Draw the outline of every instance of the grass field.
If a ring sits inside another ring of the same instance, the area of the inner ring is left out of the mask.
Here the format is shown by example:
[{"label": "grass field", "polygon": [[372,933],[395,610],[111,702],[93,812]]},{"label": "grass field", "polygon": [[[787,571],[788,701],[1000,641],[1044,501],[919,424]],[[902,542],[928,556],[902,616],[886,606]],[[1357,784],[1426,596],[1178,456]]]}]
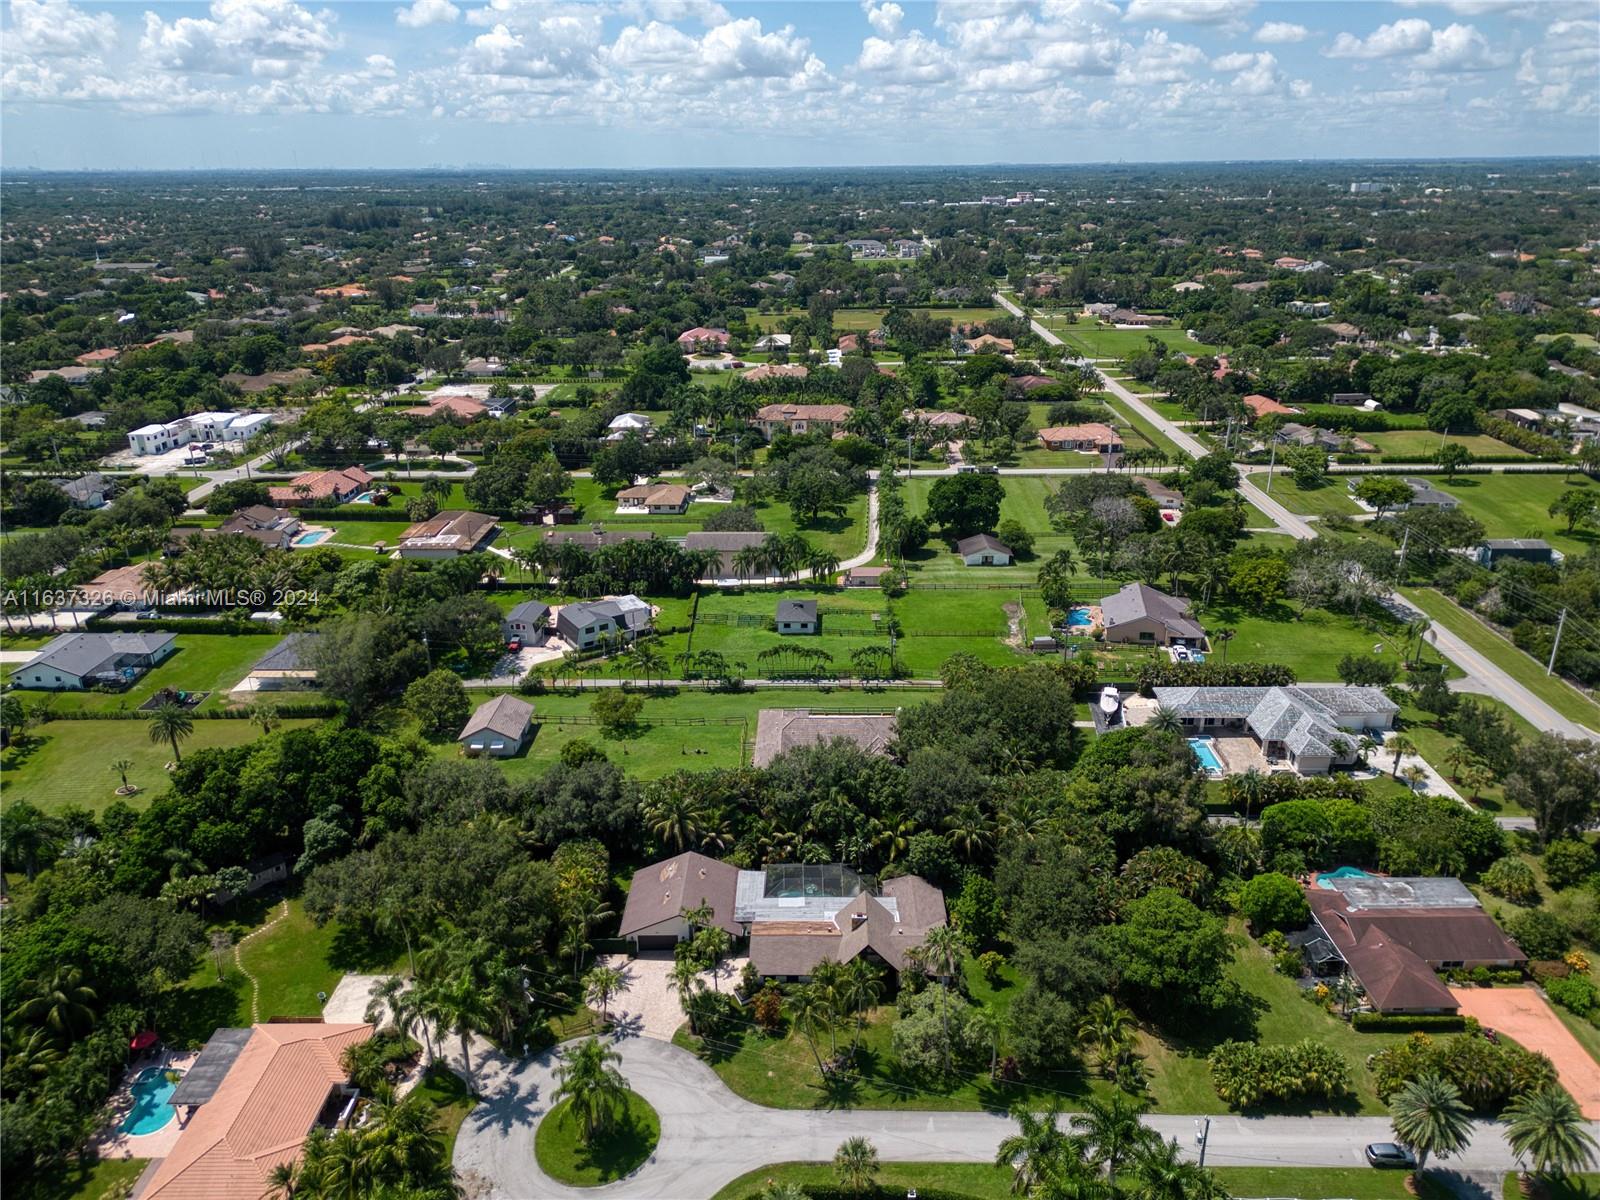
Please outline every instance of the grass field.
[{"label": "grass field", "polygon": [[[1215,631],[1224,628],[1235,629],[1235,637],[1227,643],[1227,662],[1278,662],[1290,667],[1302,682],[1336,682],[1338,662],[1345,654],[1372,655],[1376,646],[1382,646],[1379,656],[1398,660],[1404,651],[1396,637],[1401,625],[1387,616],[1365,624],[1346,613],[1314,608],[1297,617],[1296,608],[1283,602],[1264,610],[1249,612],[1229,605],[1215,604],[1197,615],[1214,638],[1211,659],[1222,661],[1221,646],[1215,642]],[[1438,657],[1426,650],[1430,661]]]},{"label": "grass field", "polygon": [[1600,542],[1600,534],[1583,528],[1569,534],[1564,519],[1550,517],[1549,506],[1568,490],[1596,491],[1600,484],[1582,475],[1507,473],[1486,475],[1460,476],[1449,482],[1436,475],[1427,477],[1432,485],[1461,499],[1461,510],[1484,524],[1487,537],[1542,537],[1564,553],[1581,555]]},{"label": "grass field", "polygon": [[[540,775],[558,759],[562,745],[580,738],[593,743],[633,778],[655,778],[675,771],[738,767],[748,761],[757,726],[757,713],[764,708],[813,708],[891,711],[937,698],[938,691],[873,690],[857,687],[814,688],[801,687],[742,692],[733,694],[693,690],[645,696],[639,727],[630,732],[612,736],[588,721],[594,692],[535,695],[534,737],[527,750],[519,757],[496,760],[514,783]],[[446,757],[459,754],[453,739],[435,744],[436,752]],[[486,693],[474,693],[474,700],[486,698]],[[655,723],[682,720],[685,724]]]},{"label": "grass field", "polygon": [[[1297,1197],[1303,1200],[1409,1200],[1412,1194],[1405,1187],[1405,1172],[1384,1172],[1362,1167],[1343,1168],[1216,1168],[1212,1173],[1228,1195],[1242,1197]],[[896,1195],[914,1188],[923,1193],[935,1192],[952,1200],[1013,1200],[1013,1172],[989,1163],[883,1163],[876,1177],[881,1196]],[[818,1190],[839,1187],[839,1179],[831,1163],[784,1162],[747,1173],[718,1191],[712,1200],[758,1200],[769,1183]],[[1589,1200],[1594,1191],[1579,1192],[1565,1188],[1551,1200]],[[1420,1193],[1428,1200],[1448,1193],[1425,1178]],[[1520,1200],[1520,1196],[1507,1191],[1504,1200]]]},{"label": "grass field", "polygon": [[435,1108],[437,1127],[443,1136],[445,1148],[443,1158],[446,1163],[452,1161],[454,1148],[460,1127],[476,1103],[473,1099],[464,1081],[443,1065],[439,1065],[424,1077],[416,1090]]},{"label": "grass field", "polygon": [[[36,727],[27,740],[16,742],[0,756],[0,788],[6,804],[26,801],[52,813],[74,805],[99,813],[117,797],[113,794],[121,779],[110,765],[124,758],[133,764],[128,771],[129,782],[142,790],[127,801],[139,809],[167,788],[164,764],[172,759],[170,745],[150,743],[146,721],[125,719],[97,721],[52,721]],[[185,754],[205,747],[239,746],[261,736],[260,728],[245,720],[201,720],[195,721],[195,733],[179,745]],[[285,721],[281,727],[307,726],[311,721]]]},{"label": "grass field", "polygon": [[[1001,481],[1005,491],[1000,521],[1015,520],[1036,537],[1033,557],[1008,567],[968,567],[936,537],[909,564],[913,588],[918,581],[951,583],[956,582],[978,587],[1021,583],[1031,586],[1036,579],[1039,565],[1062,547],[1072,548],[1077,553],[1074,539],[1052,528],[1044,507],[1045,498],[1059,488],[1059,482],[1046,477],[1004,476]],[[913,513],[925,513],[928,493],[935,480],[914,477],[906,482],[905,494],[908,506]]]},{"label": "grass field", "polygon": [[[1422,429],[1360,434],[1362,438],[1376,447],[1380,453],[1418,455],[1430,458],[1439,450],[1441,443],[1440,435],[1433,431]],[[1449,436],[1446,441],[1464,446],[1474,455],[1529,457],[1526,453],[1494,438],[1479,434]]]},{"label": "grass field", "polygon": [[[1356,516],[1366,511],[1351,497],[1343,477],[1333,476],[1316,488],[1301,488],[1286,470],[1279,469],[1272,481],[1271,497],[1293,513],[1322,517],[1332,515]],[[1266,474],[1256,473],[1250,478],[1260,487],[1265,488],[1267,484]]]},{"label": "grass field", "polygon": [[1509,675],[1564,716],[1595,730],[1600,730],[1600,706],[1558,678],[1545,675],[1543,666],[1438,591],[1428,588],[1402,588],[1401,592],[1410,602],[1500,667]]},{"label": "grass field", "polygon": [[21,1200],[123,1200],[149,1163],[149,1159],[100,1159],[91,1165],[72,1163],[36,1172],[31,1179],[17,1188],[15,1194]]},{"label": "grass field", "polygon": [[[1471,791],[1452,779],[1451,754],[1460,744],[1458,739],[1439,726],[1438,718],[1406,703],[1400,712],[1405,734],[1415,745],[1419,754],[1454,786],[1465,799]],[[1477,806],[1498,816],[1517,816],[1528,815],[1521,806],[1505,799],[1502,785],[1497,782],[1479,792],[1476,802]],[[1510,718],[1513,728],[1524,738],[1532,737],[1537,731],[1521,714],[1502,701],[1491,697],[1472,694],[1470,698],[1476,702],[1498,709]]]},{"label": "grass field", "polygon": [[614,1127],[585,1143],[581,1137],[582,1130],[567,1100],[557,1104],[540,1120],[535,1137],[535,1153],[540,1169],[558,1182],[583,1188],[608,1183],[629,1176],[653,1153],[660,1135],[659,1117],[649,1103],[632,1091],[627,1091]]},{"label": "grass field", "polygon": [[1137,431],[1150,445],[1165,452],[1169,462],[1188,462],[1191,456],[1182,450],[1169,438],[1120,400],[1112,398],[1106,401],[1120,419],[1119,424]]},{"label": "grass field", "polygon": [[[918,308],[911,310],[919,315],[950,320],[953,325],[978,324],[1009,315],[1005,310],[995,307],[939,307],[935,308]],[[887,309],[838,309],[832,314],[832,328],[839,333],[880,328]],[[784,322],[805,315],[805,310],[799,308],[780,313],[764,313],[747,309],[747,323],[752,327],[767,332],[779,329]]]},{"label": "grass field", "polygon": [[[48,692],[29,690],[18,693],[34,700],[54,695],[53,711],[133,711],[164,687],[193,692],[204,691],[211,693],[199,708],[207,712],[230,707],[228,691],[247,674],[253,664],[281,641],[281,634],[201,634],[177,633],[172,656],[137,680],[128,690],[119,692]],[[16,648],[11,638],[6,638],[7,648]]]},{"label": "grass field", "polygon": [[1187,337],[1183,329],[1170,326],[1147,329],[1118,329],[1100,326],[1086,319],[1075,325],[1060,318],[1043,318],[1040,322],[1063,339],[1064,343],[1084,356],[1095,358],[1122,358],[1144,352],[1148,337],[1154,337],[1174,351],[1196,355],[1216,354],[1221,348],[1199,343]]}]

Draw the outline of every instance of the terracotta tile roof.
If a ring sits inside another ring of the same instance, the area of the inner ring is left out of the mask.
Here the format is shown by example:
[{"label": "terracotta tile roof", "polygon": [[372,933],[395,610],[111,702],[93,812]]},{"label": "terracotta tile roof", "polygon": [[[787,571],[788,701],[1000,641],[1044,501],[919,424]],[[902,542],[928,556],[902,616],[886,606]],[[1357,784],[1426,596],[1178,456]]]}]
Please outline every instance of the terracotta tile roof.
[{"label": "terracotta tile roof", "polygon": [[1283,404],[1267,396],[1258,394],[1244,396],[1241,403],[1257,418],[1272,414],[1297,414],[1300,410]]},{"label": "terracotta tile roof", "polygon": [[769,404],[757,410],[756,419],[763,422],[816,421],[841,423],[849,419],[854,410],[850,405],[836,404],[812,405],[808,404]]},{"label": "terracotta tile roof", "polygon": [[260,1200],[274,1166],[295,1160],[331,1089],[348,1079],[339,1059],[347,1047],[369,1040],[374,1028],[364,1024],[283,1023],[254,1025],[251,1037],[209,1102],[199,1107],[170,1154],[155,1169],[141,1194],[142,1200]]}]

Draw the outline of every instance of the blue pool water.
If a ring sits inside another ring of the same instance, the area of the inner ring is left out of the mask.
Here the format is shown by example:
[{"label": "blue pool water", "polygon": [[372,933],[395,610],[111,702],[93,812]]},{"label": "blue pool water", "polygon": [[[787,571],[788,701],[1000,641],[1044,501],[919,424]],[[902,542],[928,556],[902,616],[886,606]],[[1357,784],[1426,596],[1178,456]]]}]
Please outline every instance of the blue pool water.
[{"label": "blue pool water", "polygon": [[1069,629],[1086,629],[1092,626],[1093,622],[1088,608],[1078,607],[1069,609],[1066,615],[1066,623]]},{"label": "blue pool water", "polygon": [[1220,773],[1224,771],[1224,766],[1216,754],[1211,739],[1207,738],[1189,738],[1188,743],[1199,762],[1206,771]]},{"label": "blue pool water", "polygon": [[163,1128],[173,1117],[175,1111],[168,1102],[176,1084],[166,1078],[167,1072],[158,1066],[143,1070],[131,1087],[134,1102],[132,1108],[119,1127],[123,1132],[136,1135],[153,1133]]},{"label": "blue pool water", "polygon": [[365,504],[369,505],[373,503],[373,492],[369,491],[360,494],[352,498],[350,502],[357,504]]},{"label": "blue pool water", "polygon": [[302,534],[294,539],[293,545],[298,547],[315,545],[332,536],[332,530],[322,530]]},{"label": "blue pool water", "polygon": [[1336,870],[1319,874],[1317,880],[1318,886],[1328,890],[1334,890],[1328,880],[1357,877],[1358,878],[1368,877],[1370,873],[1357,867],[1343,866]]}]

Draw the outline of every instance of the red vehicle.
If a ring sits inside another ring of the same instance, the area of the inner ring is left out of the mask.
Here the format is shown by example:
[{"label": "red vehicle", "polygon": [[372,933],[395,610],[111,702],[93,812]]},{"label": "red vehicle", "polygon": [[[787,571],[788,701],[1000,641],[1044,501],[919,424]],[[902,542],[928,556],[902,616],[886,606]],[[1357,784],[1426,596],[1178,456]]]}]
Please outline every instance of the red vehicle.
[{"label": "red vehicle", "polygon": [[521,644],[519,639],[512,639],[506,643],[506,648],[508,652],[518,652],[521,648]]}]

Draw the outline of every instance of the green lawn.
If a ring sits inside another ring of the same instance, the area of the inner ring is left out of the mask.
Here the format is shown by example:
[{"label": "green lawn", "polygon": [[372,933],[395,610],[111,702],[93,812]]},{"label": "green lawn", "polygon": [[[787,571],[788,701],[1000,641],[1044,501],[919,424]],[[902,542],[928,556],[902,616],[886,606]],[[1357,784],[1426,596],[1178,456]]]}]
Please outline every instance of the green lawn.
[{"label": "green lawn", "polygon": [[563,1101],[550,1110],[539,1123],[535,1137],[535,1153],[540,1169],[558,1182],[574,1186],[595,1186],[623,1178],[633,1173],[653,1152],[659,1139],[659,1118],[652,1106],[635,1092],[627,1091],[623,1109],[612,1129],[595,1137],[586,1145],[581,1139],[581,1128],[571,1112],[569,1102]]},{"label": "green lawn", "polygon": [[[98,813],[113,801],[121,780],[110,764],[125,758],[133,763],[128,772],[129,783],[142,790],[128,801],[138,809],[166,788],[165,763],[171,760],[170,745],[150,743],[147,722],[139,720],[72,721],[51,721],[37,727],[28,738],[15,743],[0,756],[0,788],[7,804],[25,800],[47,811],[58,811],[68,806],[81,806]],[[179,745],[186,753],[205,747],[236,746],[259,738],[261,730],[247,720],[195,720],[195,733]],[[286,721],[283,727],[307,726],[311,721]]]},{"label": "green lawn", "polygon": [[[1366,511],[1352,499],[1343,476],[1329,477],[1322,485],[1312,488],[1302,488],[1285,469],[1276,471],[1269,496],[1296,514],[1319,516],[1340,515],[1353,517]],[[1265,489],[1268,480],[1265,475],[1258,473],[1250,477],[1258,486]]]},{"label": "green lawn", "polygon": [[149,1163],[149,1159],[100,1159],[92,1164],[74,1163],[36,1173],[31,1180],[18,1186],[15,1194],[19,1200],[123,1200]]},{"label": "green lawn", "polygon": [[1183,328],[1176,326],[1165,326],[1148,329],[1118,329],[1102,326],[1086,318],[1075,325],[1059,317],[1041,318],[1041,323],[1062,338],[1063,342],[1081,354],[1094,358],[1123,358],[1143,352],[1147,346],[1147,338],[1153,337],[1167,346],[1171,351],[1199,355],[1216,354],[1221,347],[1207,346],[1188,338]]},{"label": "green lawn", "polygon": [[1557,677],[1545,675],[1543,666],[1438,591],[1428,588],[1402,588],[1400,593],[1422,611],[1490,660],[1568,719],[1581,723],[1592,729],[1600,730],[1600,706]]},{"label": "green lawn", "polygon": [[1121,423],[1131,427],[1142,435],[1150,444],[1166,453],[1170,462],[1188,462],[1191,457],[1161,432],[1141,416],[1133,412],[1122,400],[1110,399],[1106,402],[1117,413]]},{"label": "green lawn", "polygon": [[[982,323],[1010,315],[1006,311],[997,307],[937,307],[912,309],[919,315],[951,321],[953,325]],[[839,309],[832,314],[832,326],[836,333],[842,333],[880,328],[887,309]],[[766,332],[777,330],[784,322],[805,315],[805,311],[799,308],[777,313],[765,313],[746,309],[747,323],[753,328]]]},{"label": "green lawn", "polygon": [[[1212,1173],[1229,1195],[1245,1197],[1297,1197],[1306,1200],[1409,1200],[1411,1194],[1405,1187],[1406,1173],[1353,1168],[1216,1168]],[[952,1200],[1013,1200],[1012,1171],[987,1163],[911,1163],[883,1162],[876,1176],[881,1196],[899,1195],[912,1187],[925,1194],[933,1191]],[[769,1184],[788,1184],[821,1190],[839,1187],[838,1177],[831,1163],[778,1162],[748,1173],[717,1191],[712,1200],[758,1200]],[[1553,1195],[1551,1200],[1590,1200],[1593,1192]],[[1440,1192],[1425,1180],[1421,1193],[1430,1199]],[[1508,1190],[1504,1200],[1521,1200],[1520,1195]]]},{"label": "green lawn", "polygon": [[[176,634],[174,654],[122,692],[55,692],[54,711],[133,711],[162,688],[211,693],[201,708],[206,711],[229,707],[228,690],[246,675],[255,662],[280,642],[282,634]],[[34,700],[53,694],[30,690],[20,693]]]},{"label": "green lawn", "polygon": [[[1251,611],[1219,603],[1198,613],[1202,624],[1213,636],[1212,658],[1221,661],[1224,655],[1214,636],[1219,628],[1235,629],[1235,636],[1226,645],[1227,662],[1278,662],[1292,668],[1301,682],[1337,682],[1337,663],[1345,654],[1372,655],[1374,646],[1381,646],[1380,657],[1388,656],[1397,661],[1403,651],[1396,637],[1402,627],[1386,614],[1363,623],[1345,613],[1310,607],[1302,616],[1296,616],[1297,607],[1282,602],[1263,610]],[[1425,650],[1431,660],[1439,656]]]},{"label": "green lawn", "polygon": [[443,1136],[445,1148],[443,1161],[452,1162],[454,1148],[460,1127],[476,1103],[463,1080],[443,1065],[436,1064],[418,1086],[417,1090],[435,1109],[437,1126]]},{"label": "green lawn", "polygon": [[1482,522],[1488,537],[1541,537],[1566,554],[1581,555],[1600,543],[1600,534],[1584,528],[1568,534],[1564,520],[1549,516],[1549,506],[1568,490],[1596,490],[1600,484],[1580,474],[1507,473],[1458,477],[1448,482],[1441,476],[1428,476],[1434,486],[1461,498],[1462,511]]},{"label": "green lawn", "polygon": [[[1033,585],[1041,563],[1062,548],[1070,548],[1078,558],[1076,543],[1070,536],[1053,529],[1044,508],[1044,499],[1059,487],[1059,481],[1037,476],[1003,476],[1001,480],[1005,493],[1000,515],[1000,521],[1015,520],[1035,536],[1035,544],[1032,557],[1007,567],[968,567],[936,536],[922,551],[908,562],[913,587],[919,582],[959,583],[975,587]],[[908,507],[914,513],[925,513],[929,490],[936,481],[925,477],[906,480],[905,495]]]},{"label": "green lawn", "polygon": [[[1417,748],[1417,752],[1442,775],[1449,779],[1463,797],[1470,796],[1470,791],[1452,779],[1451,753],[1460,744],[1458,739],[1438,726],[1438,718],[1406,703],[1401,711],[1405,734]],[[1477,806],[1498,816],[1517,816],[1528,815],[1521,806],[1505,798],[1502,785],[1498,781],[1477,795]],[[1536,730],[1522,715],[1505,703],[1492,697],[1470,694],[1470,698],[1476,702],[1501,710],[1510,718],[1513,727],[1525,738],[1533,736]]]},{"label": "green lawn", "polygon": [[1265,952],[1243,935],[1241,922],[1232,924],[1238,947],[1230,975],[1248,999],[1246,1009],[1210,1022],[1202,1034],[1192,1039],[1141,1037],[1151,1073],[1151,1089],[1159,1111],[1217,1114],[1229,1111],[1212,1088],[1206,1057],[1212,1047],[1232,1036],[1268,1044],[1290,1043],[1309,1037],[1341,1053],[1349,1064],[1354,1095],[1333,1110],[1349,1114],[1380,1115],[1387,1110],[1377,1099],[1371,1075],[1365,1064],[1367,1056],[1405,1038],[1403,1034],[1357,1033],[1351,1026],[1305,998],[1298,984],[1277,973]]},{"label": "green lawn", "polygon": [[[749,760],[760,708],[801,708],[856,709],[878,712],[893,710],[937,698],[938,691],[878,690],[842,686],[834,688],[793,688],[752,690],[731,694],[686,689],[674,695],[646,695],[639,728],[628,734],[610,735],[591,723],[562,724],[552,718],[588,718],[594,692],[535,695],[534,740],[519,757],[496,760],[513,782],[534,778],[558,760],[562,746],[580,737],[593,743],[633,778],[655,778],[675,771],[738,767]],[[436,752],[447,757],[459,754],[453,740],[436,743]],[[693,722],[684,724],[651,724],[662,720]],[[485,693],[474,693],[475,700],[487,697]]]},{"label": "green lawn", "polygon": [[[1432,458],[1440,448],[1441,436],[1433,430],[1395,430],[1379,433],[1365,433],[1358,435],[1373,445],[1383,454],[1405,454]],[[1525,452],[1486,435],[1472,434],[1449,436],[1446,441],[1464,446],[1474,455],[1529,457]]]}]

